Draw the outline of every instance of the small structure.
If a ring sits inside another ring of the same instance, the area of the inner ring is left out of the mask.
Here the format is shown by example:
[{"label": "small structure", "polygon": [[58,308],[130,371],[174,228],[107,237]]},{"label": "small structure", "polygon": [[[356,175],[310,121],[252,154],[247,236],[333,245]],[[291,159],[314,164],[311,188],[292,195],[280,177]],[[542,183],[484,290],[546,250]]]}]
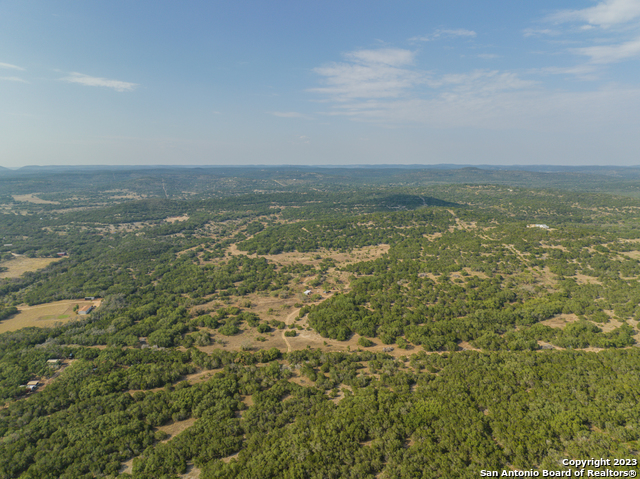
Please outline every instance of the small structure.
[{"label": "small structure", "polygon": [[94,308],[94,306],[92,305],[87,305],[89,306],[85,306],[79,309],[78,314],[81,315],[86,315],[90,313]]},{"label": "small structure", "polygon": [[66,256],[69,254],[66,252],[59,252],[58,251],[57,256],[62,257]]},{"label": "small structure", "polygon": [[88,296],[83,298],[85,299],[83,300],[87,301],[91,301],[95,300],[96,297],[94,296]]},{"label": "small structure", "polygon": [[535,227],[543,229],[549,229],[549,226],[545,224],[530,224],[526,227],[530,228]]},{"label": "small structure", "polygon": [[307,290],[302,293],[306,296],[309,296],[312,292],[312,290]]},{"label": "small structure", "polygon": [[47,359],[47,364],[52,367],[54,367],[56,368],[60,366],[61,360],[62,359],[49,359],[48,361]]},{"label": "small structure", "polygon": [[35,391],[40,384],[39,381],[35,380],[31,381],[29,381],[25,387],[31,391]]}]

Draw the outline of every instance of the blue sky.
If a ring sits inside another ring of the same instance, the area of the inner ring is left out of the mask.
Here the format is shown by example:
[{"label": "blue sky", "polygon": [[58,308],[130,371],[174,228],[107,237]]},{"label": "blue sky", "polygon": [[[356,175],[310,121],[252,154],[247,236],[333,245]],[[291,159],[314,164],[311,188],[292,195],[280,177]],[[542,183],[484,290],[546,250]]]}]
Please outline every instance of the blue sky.
[{"label": "blue sky", "polygon": [[182,165],[309,164],[559,164],[640,165],[640,0],[525,2],[501,1],[279,1],[179,2],[157,1],[4,1],[0,3],[0,165],[7,167],[60,164],[178,164]]}]

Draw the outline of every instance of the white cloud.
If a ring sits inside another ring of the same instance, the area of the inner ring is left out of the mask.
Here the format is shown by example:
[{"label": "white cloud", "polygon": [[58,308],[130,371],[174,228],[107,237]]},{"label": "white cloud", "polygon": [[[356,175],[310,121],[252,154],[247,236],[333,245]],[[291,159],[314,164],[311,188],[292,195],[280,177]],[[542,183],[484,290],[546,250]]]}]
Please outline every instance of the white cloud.
[{"label": "white cloud", "polygon": [[523,29],[523,34],[525,37],[538,36],[546,35],[551,36],[555,36],[560,34],[561,33],[557,30],[547,29],[542,29],[528,28],[524,30]]},{"label": "white cloud", "polygon": [[21,78],[17,77],[0,77],[0,80],[5,81],[11,81],[25,83],[29,83],[29,82]]},{"label": "white cloud", "polygon": [[384,98],[397,97],[420,81],[421,75],[406,67],[412,63],[415,53],[408,50],[398,49],[382,49],[378,50],[360,50],[348,53],[343,56],[350,62],[335,63],[312,70],[322,77],[325,87],[309,89],[310,91],[329,95],[333,100],[344,101],[354,98]]},{"label": "white cloud", "polygon": [[13,69],[21,71],[25,71],[25,69],[21,67],[14,65],[0,62],[0,68],[11,69]]},{"label": "white cloud", "polygon": [[474,31],[463,29],[438,29],[432,34],[423,36],[419,36],[413,37],[408,40],[411,42],[423,42],[432,41],[441,38],[451,38],[460,37],[473,38],[477,36],[476,32]]},{"label": "white cloud", "polygon": [[640,55],[640,38],[623,43],[613,45],[595,46],[572,49],[573,53],[590,57],[590,62],[596,64],[605,64],[618,62],[630,58]]},{"label": "white cloud", "polygon": [[394,66],[398,67],[412,63],[414,58],[414,52],[407,50],[401,49],[385,48],[387,49],[371,50],[360,50],[346,53],[344,56],[349,60],[365,64],[380,64]]},{"label": "white cloud", "polygon": [[449,87],[454,91],[459,93],[464,92],[473,92],[477,94],[508,90],[516,90],[533,87],[537,84],[532,81],[528,81],[520,79],[517,74],[510,72],[501,72],[493,70],[476,70],[470,73],[460,74],[446,74],[437,79],[430,79],[427,84],[433,88]]},{"label": "white cloud", "polygon": [[437,36],[453,36],[472,37],[476,37],[476,32],[464,29],[460,29],[450,30],[444,29],[446,30],[437,30],[435,34]]},{"label": "white cloud", "polygon": [[591,25],[606,27],[615,25],[628,23],[637,19],[640,17],[640,0],[606,0],[594,6],[579,10],[564,10],[553,14],[548,17],[548,20],[559,23],[578,21],[584,21]]},{"label": "white cloud", "polygon": [[580,65],[565,67],[547,67],[539,69],[534,69],[530,70],[530,73],[537,74],[548,74],[569,75],[573,75],[578,78],[584,80],[589,80],[593,81],[598,79],[597,70],[595,66],[590,64],[582,64]]},{"label": "white cloud", "polygon": [[62,81],[81,84],[87,86],[95,86],[111,88],[119,92],[132,91],[139,85],[134,83],[133,83],[90,76],[75,72],[71,72],[70,76],[59,79]]},{"label": "white cloud", "polygon": [[390,126],[411,123],[423,125],[432,128],[475,128],[493,130],[507,130],[520,129],[532,131],[544,131],[556,134],[566,130],[579,131],[583,128],[590,131],[598,131],[603,127],[609,128],[615,124],[629,126],[638,124],[637,112],[640,107],[640,89],[625,89],[611,88],[587,92],[551,92],[540,89],[484,91],[479,92],[473,89],[466,91],[444,90],[433,98],[412,98],[390,102],[376,100],[337,106],[329,115],[348,117],[355,121],[375,123],[385,126]]},{"label": "white cloud", "polygon": [[526,94],[538,91],[538,83],[520,78],[516,73],[493,70],[477,70],[461,74],[436,75],[419,70],[413,66],[415,53],[405,50],[385,50],[377,51],[367,50],[348,53],[344,55],[350,62],[338,63],[314,69],[326,86],[309,90],[326,96],[326,101],[333,103],[332,109],[323,113],[334,116],[343,116],[359,121],[380,122],[388,125],[411,122],[430,123],[437,122],[431,113],[437,110],[442,118],[449,118],[448,123],[467,124],[482,116],[478,113],[483,110],[485,115],[497,109],[493,101],[510,95],[514,92]]},{"label": "white cloud", "polygon": [[[576,23],[580,24],[569,27],[564,33],[568,33],[584,35],[581,45],[587,45],[574,48],[567,48],[566,52],[583,57],[589,57],[585,64],[566,68],[557,68],[555,72],[547,68],[548,73],[571,73],[575,74],[583,79],[596,80],[596,67],[619,62],[640,56],[640,37],[634,37],[629,35],[640,26],[640,0],[600,0],[597,4],[589,8],[574,10],[562,10],[547,16],[545,20],[557,23]],[[547,30],[526,29],[524,35],[529,36],[540,34]],[[598,32],[597,38],[592,34]]]}]

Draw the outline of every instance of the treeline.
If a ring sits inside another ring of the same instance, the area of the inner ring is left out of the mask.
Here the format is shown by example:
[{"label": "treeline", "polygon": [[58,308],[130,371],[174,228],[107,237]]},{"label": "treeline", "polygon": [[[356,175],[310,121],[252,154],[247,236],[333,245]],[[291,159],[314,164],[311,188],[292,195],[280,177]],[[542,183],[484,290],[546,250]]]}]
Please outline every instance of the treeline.
[{"label": "treeline", "polygon": [[12,316],[18,312],[18,309],[14,306],[4,307],[0,306],[0,321],[1,321],[8,318]]}]

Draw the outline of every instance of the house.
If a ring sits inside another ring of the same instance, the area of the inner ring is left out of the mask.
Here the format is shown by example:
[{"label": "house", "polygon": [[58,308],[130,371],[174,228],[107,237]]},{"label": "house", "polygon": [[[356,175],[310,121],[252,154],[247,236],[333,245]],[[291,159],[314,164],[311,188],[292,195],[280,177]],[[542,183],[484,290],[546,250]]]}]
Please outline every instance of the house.
[{"label": "house", "polygon": [[29,381],[25,387],[31,391],[34,391],[40,385],[39,381],[35,380],[31,381]]},{"label": "house", "polygon": [[96,297],[92,296],[91,296],[84,297],[84,300],[87,301],[91,301],[95,300]]},{"label": "house", "polygon": [[312,290],[307,290],[302,293],[306,296],[309,296],[312,292]]},{"label": "house", "polygon": [[57,256],[61,257],[69,255],[66,253],[68,252],[59,252],[58,251]]},{"label": "house", "polygon": [[90,313],[94,308],[94,306],[92,305],[87,305],[89,306],[85,306],[79,309],[78,314],[81,315],[86,315]]},{"label": "house", "polygon": [[530,228],[535,227],[545,229],[549,229],[549,226],[545,224],[531,224],[526,227]]}]

